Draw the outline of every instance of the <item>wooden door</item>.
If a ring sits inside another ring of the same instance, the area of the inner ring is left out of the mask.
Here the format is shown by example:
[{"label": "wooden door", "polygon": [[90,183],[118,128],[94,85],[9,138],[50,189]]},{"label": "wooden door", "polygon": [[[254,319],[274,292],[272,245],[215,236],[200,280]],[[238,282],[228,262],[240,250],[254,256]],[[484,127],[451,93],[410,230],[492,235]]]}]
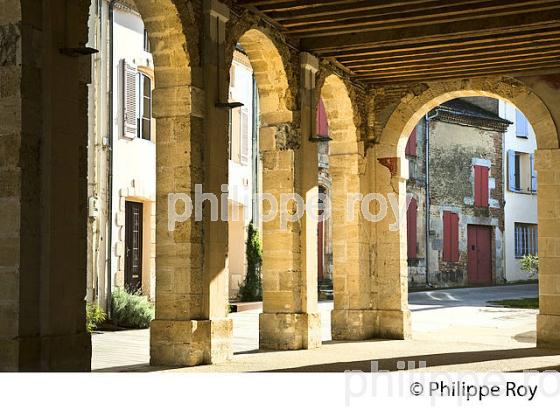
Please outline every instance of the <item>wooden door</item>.
[{"label": "wooden door", "polygon": [[142,258],[143,236],[143,203],[127,201],[125,209],[125,285],[128,289],[133,290],[141,289],[142,283]]},{"label": "wooden door", "polygon": [[491,234],[492,230],[490,226],[468,225],[468,239],[468,280],[470,284],[492,284],[492,265]]}]

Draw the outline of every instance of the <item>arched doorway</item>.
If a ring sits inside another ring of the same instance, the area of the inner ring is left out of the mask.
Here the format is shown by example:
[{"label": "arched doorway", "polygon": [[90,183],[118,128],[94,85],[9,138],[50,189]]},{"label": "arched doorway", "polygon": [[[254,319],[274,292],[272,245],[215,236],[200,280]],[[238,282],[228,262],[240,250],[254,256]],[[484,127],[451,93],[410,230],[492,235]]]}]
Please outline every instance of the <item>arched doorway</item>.
[{"label": "arched doorway", "polygon": [[[374,178],[376,192],[393,192],[398,195],[402,215],[405,209],[405,182],[408,175],[407,165],[404,155],[408,137],[420,118],[437,106],[454,98],[480,96],[485,96],[506,100],[525,114],[535,131],[538,149],[535,159],[539,186],[554,186],[554,180],[550,180],[551,159],[558,147],[557,129],[548,109],[541,99],[528,87],[519,81],[510,79],[473,79],[468,82],[442,82],[421,92],[412,93],[398,104],[384,125],[377,145],[370,150],[371,162],[375,164]],[[398,230],[392,230],[388,227],[391,222],[376,224],[375,243],[393,246],[398,252],[389,252],[376,264],[378,277],[390,286],[379,296],[392,294],[391,299],[385,308],[386,314],[391,316],[386,325],[395,338],[406,338],[410,333],[410,327],[407,296],[406,247],[406,224],[401,223]],[[540,273],[540,289],[541,307],[537,322],[537,337],[538,345],[544,347],[556,344],[559,336],[554,329],[558,320],[558,313],[554,303],[550,303],[556,296],[549,286],[557,279],[547,260],[556,254],[547,245],[556,241],[556,233],[548,231],[539,237],[539,255],[543,263]],[[544,210],[542,203],[556,198],[554,191],[546,189],[538,192],[539,208],[538,212],[539,223],[542,227],[555,222],[555,218]],[[390,163],[394,163],[393,168],[386,165]]]}]

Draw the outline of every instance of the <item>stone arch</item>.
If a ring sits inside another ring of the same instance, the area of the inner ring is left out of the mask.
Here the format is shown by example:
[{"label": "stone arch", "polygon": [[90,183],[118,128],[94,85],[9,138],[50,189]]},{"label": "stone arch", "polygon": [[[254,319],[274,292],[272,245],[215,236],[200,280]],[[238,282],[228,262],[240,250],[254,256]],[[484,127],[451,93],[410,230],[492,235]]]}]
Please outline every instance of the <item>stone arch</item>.
[{"label": "stone arch", "polygon": [[[288,52],[280,49],[270,37],[263,30],[252,28],[243,33],[236,42],[240,44],[248,56],[252,66],[257,85],[259,96],[259,109],[261,128],[277,126],[281,124],[288,124],[293,121],[294,99],[294,94],[287,74],[289,69]],[[269,139],[265,134],[260,138]]]},{"label": "stone arch", "polygon": [[331,74],[325,78],[320,89],[320,96],[325,105],[329,127],[329,136],[333,139],[330,143],[330,152],[332,155],[357,153],[363,153],[363,144],[360,143],[357,124],[357,114],[354,108],[356,102],[351,100],[349,89],[343,80],[335,74]]},{"label": "stone arch", "polygon": [[163,0],[156,3],[150,0],[133,0],[141,16],[147,30],[154,62],[157,87],[164,88],[174,85],[191,85],[191,65],[198,65],[198,56],[196,52],[198,35],[195,29],[197,25],[191,11],[183,2],[172,0]]},{"label": "stone arch", "polygon": [[[539,346],[558,347],[560,340],[558,329],[560,322],[560,314],[557,303],[558,293],[554,288],[560,280],[552,264],[548,262],[559,255],[553,244],[558,242],[558,232],[546,227],[558,225],[557,214],[550,210],[556,206],[558,183],[552,175],[555,168],[554,158],[559,158],[559,143],[557,126],[554,121],[555,107],[546,104],[533,89],[518,79],[506,77],[491,77],[437,82],[424,84],[415,87],[396,103],[386,122],[382,124],[375,124],[382,130],[378,141],[372,145],[368,153],[374,189],[381,193],[392,192],[398,195],[400,212],[403,216],[406,202],[406,181],[408,173],[404,152],[408,136],[423,115],[444,102],[460,97],[483,96],[506,100],[523,112],[533,127],[537,141],[536,167],[538,171],[538,191],[539,207],[538,212],[539,226],[544,227],[545,232],[539,231],[539,256],[542,263],[539,273],[541,281],[547,284],[540,286],[541,309],[537,322],[537,342]],[[383,300],[389,301],[382,308],[387,318],[380,331],[392,338],[407,338],[410,333],[410,315],[408,309],[408,288],[406,256],[406,224],[400,224],[397,231],[389,229],[388,223],[380,222],[375,225],[372,241],[376,248],[375,281],[383,285],[378,291],[378,304]]]},{"label": "stone arch", "polygon": [[530,88],[520,81],[510,78],[476,78],[476,79],[441,82],[427,85],[423,91],[409,92],[399,103],[383,127],[379,142],[383,146],[399,146],[396,153],[400,157],[404,155],[404,150],[406,143],[406,138],[423,115],[442,103],[456,98],[474,96],[485,96],[508,101],[524,113],[533,127],[536,135],[539,149],[551,149],[559,147],[559,140],[556,126],[549,110],[542,100]]}]

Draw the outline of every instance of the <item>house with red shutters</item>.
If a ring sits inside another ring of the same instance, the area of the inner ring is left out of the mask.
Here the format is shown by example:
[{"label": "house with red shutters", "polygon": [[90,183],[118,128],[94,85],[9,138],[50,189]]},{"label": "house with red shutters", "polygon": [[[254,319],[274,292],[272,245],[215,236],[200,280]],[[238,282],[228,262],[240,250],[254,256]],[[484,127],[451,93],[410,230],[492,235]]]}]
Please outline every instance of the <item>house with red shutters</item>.
[{"label": "house with red shutters", "polygon": [[410,287],[443,287],[494,284],[505,282],[504,261],[504,162],[504,134],[512,122],[499,117],[499,100],[485,97],[469,97],[449,101],[433,109],[419,122],[410,135],[406,148],[406,154],[409,164],[409,179],[407,183],[407,192],[410,203],[407,209],[407,246]]}]

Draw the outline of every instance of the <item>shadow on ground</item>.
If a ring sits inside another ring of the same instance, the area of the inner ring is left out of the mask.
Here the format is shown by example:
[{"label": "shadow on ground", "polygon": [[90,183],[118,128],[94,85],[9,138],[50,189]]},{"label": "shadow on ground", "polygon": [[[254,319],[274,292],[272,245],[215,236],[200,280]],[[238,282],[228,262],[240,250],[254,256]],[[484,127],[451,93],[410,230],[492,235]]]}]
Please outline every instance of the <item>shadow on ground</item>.
[{"label": "shadow on ground", "polygon": [[[397,367],[398,362],[413,362],[417,368],[420,362],[425,362],[425,368],[476,363],[500,360],[550,356],[556,356],[560,357],[560,351],[553,351],[544,349],[532,348],[517,349],[492,350],[476,351],[452,352],[446,353],[401,357],[386,358],[347,362],[335,362],[272,370],[268,372],[336,372],[353,371],[372,372],[372,361],[376,361],[378,371],[393,371],[402,370]],[[550,368],[536,369],[530,369],[535,371],[544,370],[556,370],[555,366]]]}]

